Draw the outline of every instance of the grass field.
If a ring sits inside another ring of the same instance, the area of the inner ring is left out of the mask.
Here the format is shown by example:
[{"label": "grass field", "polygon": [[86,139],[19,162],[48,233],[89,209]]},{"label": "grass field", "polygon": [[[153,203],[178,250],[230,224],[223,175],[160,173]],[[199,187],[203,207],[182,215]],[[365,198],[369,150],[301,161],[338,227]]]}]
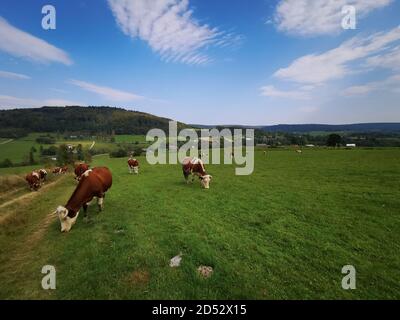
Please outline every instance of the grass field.
[{"label": "grass field", "polygon": [[[37,134],[31,134],[23,138],[17,139],[1,145],[1,142],[5,142],[0,140],[0,162],[7,158],[14,162],[20,162],[26,159],[28,159],[30,150],[34,146],[38,151],[40,146],[36,141]],[[5,139],[6,141],[11,139]]]},{"label": "grass field", "polygon": [[[98,214],[95,206],[88,208],[92,218],[87,224],[81,215],[70,233],[61,235],[58,219],[50,214],[59,205],[64,205],[75,187],[72,175],[59,177],[36,193],[25,192],[21,199],[7,205],[7,195],[0,199],[0,299],[206,299],[353,299],[400,298],[400,149],[382,149],[378,150],[306,150],[301,154],[288,151],[273,151],[266,156],[261,152],[256,152],[255,172],[249,176],[234,176],[234,165],[208,165],[207,169],[214,177],[209,190],[201,189],[197,180],[193,185],[185,185],[179,165],[149,165],[140,157],[141,168],[138,176],[128,174],[126,159],[111,159],[106,156],[94,158],[93,166],[106,165],[113,171],[114,184],[105,199],[105,210]],[[41,267],[48,264],[55,265],[57,272],[57,289],[45,291],[41,287]],[[341,267],[348,264],[354,265],[357,271],[357,289],[346,291],[341,288]],[[212,278],[202,279],[195,273],[200,264],[214,267]],[[184,254],[180,268],[169,268],[169,259],[181,252]]]},{"label": "grass field", "polygon": [[[39,148],[40,150],[40,145],[35,141],[38,137],[46,134],[36,133],[32,133],[28,135],[28,136],[10,141],[10,139],[0,139],[0,162],[8,158],[15,163],[20,163],[23,161],[27,161],[29,157],[29,152],[33,146],[38,151],[33,155],[37,161],[40,157]],[[118,145],[100,140],[87,139],[85,140],[75,140],[61,139],[57,140],[55,146],[62,144],[70,144],[76,146],[80,143],[84,149],[89,149],[91,146],[95,152],[97,150],[103,151],[101,150],[113,151],[118,150]],[[145,136],[133,136],[138,139]],[[47,148],[51,145],[41,145],[45,148]],[[1,175],[1,168],[0,173]]]},{"label": "grass field", "polygon": [[133,143],[137,142],[142,143],[146,143],[146,136],[144,135],[115,135],[115,141],[118,143]]}]

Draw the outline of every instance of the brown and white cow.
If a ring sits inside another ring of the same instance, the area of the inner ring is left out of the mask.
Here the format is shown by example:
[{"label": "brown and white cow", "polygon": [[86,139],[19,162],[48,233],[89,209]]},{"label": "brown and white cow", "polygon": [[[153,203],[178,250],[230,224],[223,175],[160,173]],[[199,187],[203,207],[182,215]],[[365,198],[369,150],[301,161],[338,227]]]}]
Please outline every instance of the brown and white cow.
[{"label": "brown and white cow", "polygon": [[97,197],[98,206],[100,211],[103,209],[103,203],[106,191],[112,186],[112,175],[109,169],[105,167],[98,167],[88,170],[82,175],[78,185],[65,206],[59,206],[54,213],[58,215],[61,225],[61,232],[68,232],[75,223],[79,214],[80,209],[83,207],[85,216],[87,216],[87,211],[88,203],[91,202],[94,197]]},{"label": "brown and white cow", "polygon": [[139,163],[137,159],[133,158],[129,158],[128,161],[128,167],[129,171],[132,175],[132,173],[138,174],[139,172]]},{"label": "brown and white cow", "polygon": [[61,168],[61,173],[63,174],[67,173],[69,169],[67,165],[66,165],[62,167]]},{"label": "brown and white cow", "polygon": [[182,166],[183,174],[187,183],[189,183],[189,176],[192,175],[192,183],[193,181],[195,176],[198,176],[200,180],[202,187],[206,189],[209,189],[209,185],[212,178],[212,176],[206,173],[203,161],[201,159],[197,158],[185,157],[182,162]]},{"label": "brown and white cow", "polygon": [[60,174],[62,169],[61,167],[55,167],[52,172],[54,174]]},{"label": "brown and white cow", "polygon": [[33,172],[30,173],[26,175],[25,179],[28,183],[29,186],[31,190],[37,191],[41,186],[40,176],[38,172],[33,171]]},{"label": "brown and white cow", "polygon": [[37,172],[39,173],[40,181],[43,182],[46,180],[48,174],[46,170],[45,169],[41,169]]},{"label": "brown and white cow", "polygon": [[75,178],[78,182],[79,181],[83,173],[85,173],[88,169],[89,171],[89,165],[85,163],[79,163],[81,164],[77,164],[76,163],[74,172],[75,174]]}]

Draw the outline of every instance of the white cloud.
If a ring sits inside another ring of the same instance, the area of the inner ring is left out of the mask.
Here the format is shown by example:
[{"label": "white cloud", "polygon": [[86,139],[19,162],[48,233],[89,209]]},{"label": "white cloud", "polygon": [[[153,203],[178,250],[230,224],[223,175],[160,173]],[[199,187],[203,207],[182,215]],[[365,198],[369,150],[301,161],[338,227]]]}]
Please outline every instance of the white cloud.
[{"label": "white cloud", "polygon": [[[288,80],[304,84],[312,84],[317,85],[335,79],[343,78],[345,76],[358,71],[354,64],[351,67],[350,64],[366,58],[385,50],[392,44],[400,39],[400,27],[397,27],[387,32],[376,33],[366,38],[356,37],[344,42],[338,47],[320,54],[310,54],[299,58],[293,61],[288,67],[280,69],[275,72],[274,76],[284,80]],[[373,61],[368,63],[372,65]]]},{"label": "white cloud", "polygon": [[386,6],[393,2],[393,0],[281,0],[277,6],[275,11],[274,20],[278,30],[292,34],[304,36],[310,36],[335,33],[342,31],[341,22],[344,16],[341,12],[342,7],[346,5],[352,5],[356,8],[357,19],[363,18],[372,11]]},{"label": "white cloud", "polygon": [[87,91],[95,93],[110,101],[117,101],[121,102],[125,101],[132,101],[144,98],[144,97],[131,93],[115,89],[109,87],[101,86],[91,83],[83,81],[73,79],[68,82],[83,89]]},{"label": "white cloud", "polygon": [[10,79],[23,80],[32,79],[28,76],[23,74],[16,73],[5,71],[0,70],[0,77]]},{"label": "white cloud", "polygon": [[28,107],[36,107],[40,106],[40,102],[34,99],[22,98],[12,96],[4,95],[0,95],[0,107],[3,108],[7,108]]},{"label": "white cloud", "polygon": [[378,55],[371,57],[366,60],[366,64],[371,67],[377,67],[384,68],[400,70],[400,46],[397,46],[388,52],[380,55]]},{"label": "white cloud", "polygon": [[178,62],[195,65],[205,64],[211,61],[210,57],[203,51],[211,46],[224,47],[233,43],[235,44],[241,40],[241,37],[233,34],[220,31],[205,24],[201,24],[192,17],[193,12],[189,7],[189,0],[108,0],[109,5],[113,13],[118,25],[124,33],[134,39],[139,38],[147,42],[152,49],[161,56],[164,61]]},{"label": "white cloud", "polygon": [[85,106],[86,104],[84,103],[73,101],[61,99],[47,99],[43,100],[28,98],[24,98],[12,96],[4,95],[0,95],[0,108],[27,108],[47,106],[70,106],[74,105]]},{"label": "white cloud", "polygon": [[309,98],[308,94],[303,91],[299,90],[300,91],[283,91],[278,89],[271,85],[267,85],[269,86],[264,86],[260,89],[261,91],[261,95],[264,96],[278,98],[300,99],[307,99]]},{"label": "white cloud", "polygon": [[30,34],[18,29],[11,25],[4,19],[0,16],[0,50],[14,56],[24,58],[43,63],[55,62],[62,63],[66,65],[70,65],[73,63],[67,53],[60,49]]},{"label": "white cloud", "polygon": [[344,90],[343,94],[346,96],[363,96],[375,91],[380,90],[386,90],[397,91],[399,87],[400,83],[400,75],[393,75],[383,80],[370,82],[363,85],[360,85],[352,86]]}]

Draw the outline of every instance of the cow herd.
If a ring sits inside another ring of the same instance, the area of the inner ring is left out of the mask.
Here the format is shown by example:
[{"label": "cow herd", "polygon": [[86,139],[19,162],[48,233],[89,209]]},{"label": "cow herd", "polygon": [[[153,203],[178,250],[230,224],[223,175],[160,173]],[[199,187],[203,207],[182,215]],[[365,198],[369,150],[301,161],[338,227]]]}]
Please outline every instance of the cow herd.
[{"label": "cow herd", "polygon": [[[74,191],[65,206],[59,206],[54,212],[59,218],[61,225],[61,232],[68,232],[75,223],[79,214],[81,208],[83,208],[85,218],[88,218],[87,209],[90,202],[97,197],[97,204],[100,212],[103,208],[105,193],[112,187],[112,172],[106,167],[101,167],[89,168],[89,164],[81,163],[75,165],[74,171],[75,175],[75,179],[78,183]],[[182,162],[182,169],[185,180],[188,184],[190,181],[189,177],[191,176],[191,183],[196,176],[199,178],[201,186],[208,190],[212,176],[206,173],[203,161],[199,158],[186,157]],[[44,168],[27,174],[26,179],[31,190],[36,191],[40,188],[46,179],[48,173]],[[128,160],[128,169],[130,174],[139,174],[139,161],[131,157]],[[68,173],[68,166],[54,168],[52,171],[55,175]]]}]

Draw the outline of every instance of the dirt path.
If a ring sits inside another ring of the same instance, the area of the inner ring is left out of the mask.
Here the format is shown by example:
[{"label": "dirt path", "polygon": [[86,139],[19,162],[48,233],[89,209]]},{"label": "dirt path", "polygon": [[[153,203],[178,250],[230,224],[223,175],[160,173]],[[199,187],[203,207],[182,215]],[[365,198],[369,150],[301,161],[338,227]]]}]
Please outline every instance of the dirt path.
[{"label": "dirt path", "polygon": [[[15,203],[21,202],[22,201],[27,202],[32,200],[41,195],[42,193],[58,184],[64,179],[70,175],[65,175],[55,181],[48,184],[47,184],[40,189],[36,192],[30,192],[25,194],[21,196],[6,202],[0,205],[0,210]],[[0,225],[11,215],[14,213],[8,213],[10,214],[5,214],[0,216]]]},{"label": "dirt path", "polygon": [[9,140],[1,142],[0,145],[3,145],[13,141],[15,139],[9,139]]},{"label": "dirt path", "polygon": [[[0,195],[0,202],[3,198],[4,199],[8,198],[14,194],[15,194],[22,191],[22,190],[26,189],[26,187],[22,187],[22,188],[15,189],[7,192]],[[0,205],[1,207],[1,203]]]}]

